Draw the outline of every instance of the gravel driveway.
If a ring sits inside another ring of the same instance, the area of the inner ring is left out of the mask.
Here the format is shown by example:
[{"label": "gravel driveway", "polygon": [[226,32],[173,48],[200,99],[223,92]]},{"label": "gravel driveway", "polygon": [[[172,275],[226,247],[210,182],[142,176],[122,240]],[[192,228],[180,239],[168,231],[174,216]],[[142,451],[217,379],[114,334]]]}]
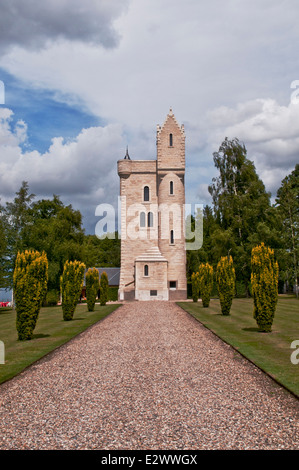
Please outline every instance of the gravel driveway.
[{"label": "gravel driveway", "polygon": [[12,380],[0,386],[0,449],[126,449],[130,450],[245,449],[299,449],[299,401],[287,392],[207,330],[172,302],[134,302],[123,305],[108,317],[34,365]]}]

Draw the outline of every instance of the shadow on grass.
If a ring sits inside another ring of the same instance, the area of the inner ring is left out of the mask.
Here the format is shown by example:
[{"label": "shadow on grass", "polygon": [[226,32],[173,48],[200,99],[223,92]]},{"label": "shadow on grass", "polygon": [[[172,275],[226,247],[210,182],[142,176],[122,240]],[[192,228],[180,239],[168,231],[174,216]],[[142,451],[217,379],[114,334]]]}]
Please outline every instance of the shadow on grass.
[{"label": "shadow on grass", "polygon": [[37,339],[44,338],[52,336],[48,334],[43,334],[39,333],[41,334],[33,334],[32,339]]},{"label": "shadow on grass", "polygon": [[260,333],[270,333],[265,331],[258,329],[260,328],[254,327],[248,327],[246,328],[242,328],[243,331],[255,332]]}]

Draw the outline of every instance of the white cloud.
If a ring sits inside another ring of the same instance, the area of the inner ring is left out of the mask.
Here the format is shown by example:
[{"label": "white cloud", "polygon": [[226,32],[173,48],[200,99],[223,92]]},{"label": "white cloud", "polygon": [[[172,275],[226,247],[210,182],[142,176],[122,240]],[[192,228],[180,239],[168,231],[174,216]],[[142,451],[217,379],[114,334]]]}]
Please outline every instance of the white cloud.
[{"label": "white cloud", "polygon": [[0,120],[0,184],[2,196],[9,200],[19,188],[22,181],[28,181],[31,191],[41,197],[50,197],[54,194],[58,194],[66,204],[72,203],[75,208],[83,211],[87,218],[87,225],[91,223],[97,205],[101,203],[115,204],[118,195],[119,183],[117,173],[117,162],[125,145],[123,138],[123,129],[118,125],[112,125],[83,129],[73,141],[65,142],[62,137],[54,138],[48,152],[41,154],[37,151],[29,152],[23,151],[21,145],[24,140],[24,133],[26,126],[22,123],[18,124],[16,132],[11,126],[11,112],[2,109],[2,120]]},{"label": "white cloud", "polygon": [[[20,12],[24,2],[14,0],[6,2],[0,0],[4,7],[0,21],[7,21],[0,33],[2,44],[11,46],[2,57],[3,68],[32,89],[55,91],[57,101],[79,104],[106,123],[105,127],[82,130],[73,142],[64,142],[62,135],[55,136],[48,152],[44,154],[19,150],[26,140],[26,124],[19,123],[13,130],[7,120],[3,120],[0,130],[0,139],[7,139],[8,144],[1,156],[0,165],[8,165],[5,171],[15,187],[19,178],[31,180],[37,190],[45,190],[62,194],[79,204],[87,205],[91,194],[94,201],[108,195],[117,197],[119,190],[115,161],[122,156],[127,142],[131,158],[155,158],[155,130],[157,122],[161,125],[171,105],[179,122],[185,124],[188,197],[192,201],[207,197],[207,186],[215,174],[213,154],[226,136],[244,141],[250,159],[254,160],[259,175],[272,192],[298,160],[298,117],[299,105],[289,103],[291,94],[290,83],[298,78],[298,56],[296,48],[299,37],[297,21],[299,6],[297,0],[254,0],[246,2],[212,0],[208,2],[169,0],[131,0],[127,2],[89,0],[83,3],[76,0],[38,2],[31,0],[26,3],[26,14],[18,18],[15,27],[9,30],[12,5]],[[9,184],[1,180],[1,191],[9,191]],[[36,29],[29,28],[36,19]],[[110,158],[116,160],[110,165]]]}]

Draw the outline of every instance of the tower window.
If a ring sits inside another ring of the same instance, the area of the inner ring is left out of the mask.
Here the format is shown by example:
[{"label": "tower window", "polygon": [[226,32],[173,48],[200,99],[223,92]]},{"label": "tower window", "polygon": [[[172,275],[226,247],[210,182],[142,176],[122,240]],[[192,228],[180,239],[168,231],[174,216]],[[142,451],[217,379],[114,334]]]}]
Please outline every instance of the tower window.
[{"label": "tower window", "polygon": [[144,265],[144,276],[148,276],[149,274],[149,270],[148,265]]},{"label": "tower window", "polygon": [[169,284],[170,289],[176,289],[176,281],[170,281]]},{"label": "tower window", "polygon": [[149,201],[149,188],[150,187],[146,186],[144,188],[144,201]]},{"label": "tower window", "polygon": [[140,227],[145,227],[146,225],[146,219],[145,212],[141,212],[140,215]]},{"label": "tower window", "polygon": [[148,227],[153,227],[153,214],[152,212],[148,212]]},{"label": "tower window", "polygon": [[173,181],[170,181],[170,195],[173,195],[174,194],[174,190]]},{"label": "tower window", "polygon": [[170,232],[170,244],[174,244],[174,232],[172,229]]},{"label": "tower window", "polygon": [[173,135],[171,132],[169,135],[169,146],[173,147],[171,146],[173,146]]}]

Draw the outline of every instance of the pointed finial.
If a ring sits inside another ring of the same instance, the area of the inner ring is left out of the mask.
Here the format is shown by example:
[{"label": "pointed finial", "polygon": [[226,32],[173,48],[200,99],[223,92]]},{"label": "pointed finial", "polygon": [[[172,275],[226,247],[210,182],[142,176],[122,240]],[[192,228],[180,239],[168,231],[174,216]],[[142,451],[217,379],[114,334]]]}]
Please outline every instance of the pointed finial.
[{"label": "pointed finial", "polygon": [[126,154],[124,158],[125,159],[129,159],[130,161],[130,157],[128,151],[128,146],[127,146],[126,150]]},{"label": "pointed finial", "polygon": [[172,107],[170,107],[169,114],[169,115],[173,115]]}]

